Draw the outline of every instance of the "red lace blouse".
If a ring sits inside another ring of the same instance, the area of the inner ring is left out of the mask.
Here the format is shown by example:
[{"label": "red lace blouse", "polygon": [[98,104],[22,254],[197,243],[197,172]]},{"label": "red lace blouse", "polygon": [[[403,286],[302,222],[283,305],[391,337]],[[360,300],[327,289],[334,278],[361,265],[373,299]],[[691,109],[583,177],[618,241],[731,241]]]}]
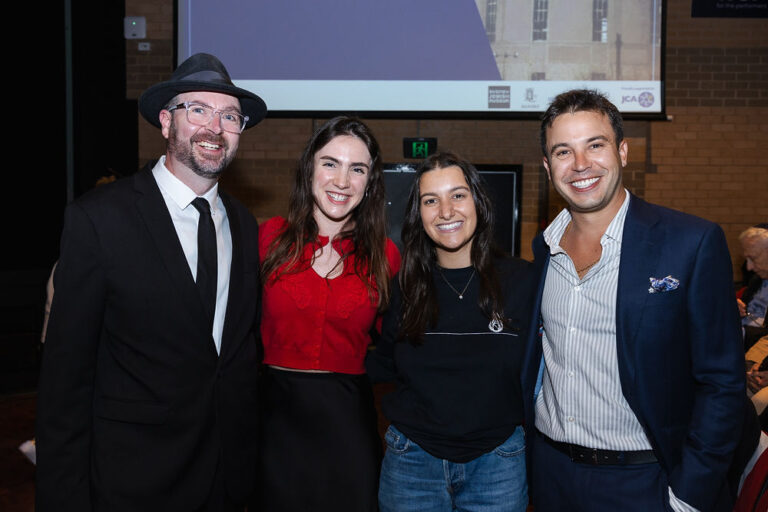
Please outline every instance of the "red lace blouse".
[{"label": "red lace blouse", "polygon": [[[261,332],[264,349],[264,363],[291,368],[320,370],[351,374],[365,374],[364,359],[370,341],[369,330],[376,319],[377,305],[371,301],[367,288],[354,271],[354,256],[348,256],[342,274],[330,280],[320,276],[310,267],[298,273],[284,274],[276,281],[270,279],[263,286]],[[259,248],[262,261],[270,244],[285,225],[285,219],[275,217],[261,224],[259,232]],[[400,256],[397,247],[388,238],[386,250],[392,277],[399,270]],[[314,243],[306,245],[303,260],[308,266],[314,252],[328,243],[328,237],[321,237]],[[353,242],[346,239],[333,241],[333,246],[338,253],[350,250]]]}]

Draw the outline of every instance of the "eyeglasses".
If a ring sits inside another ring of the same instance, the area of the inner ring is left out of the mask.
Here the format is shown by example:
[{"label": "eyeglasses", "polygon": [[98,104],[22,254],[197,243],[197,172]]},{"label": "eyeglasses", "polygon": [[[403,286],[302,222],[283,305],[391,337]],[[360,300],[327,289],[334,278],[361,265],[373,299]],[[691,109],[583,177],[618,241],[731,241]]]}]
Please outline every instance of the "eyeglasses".
[{"label": "eyeglasses", "polygon": [[219,115],[222,130],[233,133],[240,134],[244,129],[249,117],[236,112],[218,110],[203,104],[191,102],[184,102],[165,109],[170,112],[182,108],[186,109],[187,119],[192,125],[205,126],[210,123],[216,113]]}]

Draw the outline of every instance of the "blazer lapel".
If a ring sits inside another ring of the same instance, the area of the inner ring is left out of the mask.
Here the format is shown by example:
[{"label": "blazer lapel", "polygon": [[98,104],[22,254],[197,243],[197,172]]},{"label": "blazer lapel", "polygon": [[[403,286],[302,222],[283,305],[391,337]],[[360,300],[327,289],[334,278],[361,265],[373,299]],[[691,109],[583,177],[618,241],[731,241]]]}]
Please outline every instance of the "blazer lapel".
[{"label": "blazer lapel", "polygon": [[243,292],[243,281],[241,277],[244,275],[244,252],[246,244],[242,241],[243,233],[239,218],[229,196],[221,191],[219,195],[227,212],[232,242],[232,251],[227,308],[224,322],[220,352],[221,357],[229,350],[241,312],[243,303],[241,299]]},{"label": "blazer lapel", "polygon": [[[664,240],[658,240],[652,227],[659,221],[658,216],[647,203],[633,195],[630,201],[623,232],[617,294],[616,321],[617,350],[622,381],[630,382],[634,380],[634,369],[632,365],[635,342],[642,323],[643,309],[648,298],[649,278],[654,276]],[[625,394],[631,386],[624,386]]]},{"label": "blazer lapel", "polygon": [[539,234],[533,241],[534,264],[539,280],[535,302],[530,321],[530,330],[528,348],[529,354],[526,358],[528,364],[523,366],[523,382],[528,384],[534,403],[540,389],[543,374],[544,364],[542,350],[542,342],[540,329],[542,325],[541,310],[542,297],[550,258],[549,248],[544,241],[543,235]]},{"label": "blazer lapel", "polygon": [[[179,291],[179,299],[184,308],[191,313],[193,321],[202,323],[200,327],[203,331],[208,329],[203,320],[206,316],[196,285],[171,218],[164,200],[151,172],[152,167],[148,166],[135,175],[135,189],[137,193],[136,207],[154,243],[166,272],[175,288]],[[211,335],[205,339],[210,341],[210,348],[215,355],[215,346]]]}]

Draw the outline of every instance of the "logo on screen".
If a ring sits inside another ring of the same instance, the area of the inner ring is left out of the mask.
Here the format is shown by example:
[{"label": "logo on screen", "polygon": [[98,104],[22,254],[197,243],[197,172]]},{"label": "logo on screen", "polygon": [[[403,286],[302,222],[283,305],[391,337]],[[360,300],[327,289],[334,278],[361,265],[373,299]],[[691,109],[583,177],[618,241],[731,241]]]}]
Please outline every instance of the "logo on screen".
[{"label": "logo on screen", "polygon": [[638,101],[641,106],[646,107],[650,107],[654,102],[654,97],[652,93],[648,92],[642,92],[638,97]]},{"label": "logo on screen", "polygon": [[528,102],[534,102],[536,99],[533,88],[526,88],[525,95],[525,101]]},{"label": "logo on screen", "polygon": [[636,96],[634,95],[626,95],[622,96],[622,103],[637,103],[641,106],[647,108],[653,105],[655,100],[654,96],[651,92],[645,91]]},{"label": "logo on screen", "polygon": [[510,101],[511,95],[510,90],[510,86],[488,86],[488,108],[503,108],[510,109]]}]

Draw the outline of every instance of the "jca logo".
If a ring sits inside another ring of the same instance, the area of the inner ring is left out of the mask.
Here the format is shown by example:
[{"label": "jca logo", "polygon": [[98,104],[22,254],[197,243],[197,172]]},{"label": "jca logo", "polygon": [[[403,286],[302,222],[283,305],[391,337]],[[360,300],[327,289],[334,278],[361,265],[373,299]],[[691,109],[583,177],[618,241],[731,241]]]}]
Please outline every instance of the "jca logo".
[{"label": "jca logo", "polygon": [[654,102],[654,95],[650,92],[643,92],[636,96],[632,95],[626,95],[622,96],[622,104],[627,103],[637,103],[641,106],[646,108],[652,106]]}]

